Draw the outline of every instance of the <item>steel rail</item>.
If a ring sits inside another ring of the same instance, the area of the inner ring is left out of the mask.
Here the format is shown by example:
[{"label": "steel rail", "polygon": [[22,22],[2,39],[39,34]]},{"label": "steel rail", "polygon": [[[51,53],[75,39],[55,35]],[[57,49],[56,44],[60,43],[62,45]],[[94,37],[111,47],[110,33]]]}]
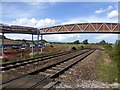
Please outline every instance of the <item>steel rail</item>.
[{"label": "steel rail", "polygon": [[[60,56],[65,55],[70,53],[70,51],[66,52],[65,52],[52,55],[40,57],[38,58],[34,58],[20,62],[14,63],[15,64],[10,64],[2,68],[2,70],[6,71],[7,70],[11,69],[12,68],[16,68],[20,66],[24,66],[24,65],[33,63],[46,60],[52,58]],[[39,60],[34,60],[37,59]],[[26,61],[27,61],[27,62],[26,63]],[[30,61],[32,62],[29,62]]]},{"label": "steel rail", "polygon": [[[68,61],[74,58],[84,54],[92,50],[90,50],[90,49],[86,51],[85,51],[73,56],[61,61],[48,66],[42,68],[32,72],[26,75],[30,75],[33,76],[39,73],[39,72],[46,71],[44,70],[49,69],[55,66]],[[45,78],[41,80],[37,83],[36,81],[36,84],[33,86],[29,88],[32,88],[37,85],[41,82],[45,80],[45,79],[49,79],[54,77],[55,76],[59,74],[57,73],[56,73],[50,77]],[[70,65],[67,66],[69,67],[65,67],[64,70],[65,70],[69,69],[67,68],[70,67],[79,61],[78,59],[77,62],[75,62]],[[60,74],[63,70],[60,70],[62,71],[59,71]],[[17,78],[15,79],[13,79],[15,80],[19,79]],[[85,55],[84,58],[86,57]],[[26,76],[25,74],[24,76]],[[91,53],[92,53],[92,52],[91,51]],[[89,52],[89,54],[90,54],[90,53]],[[82,59],[83,59],[83,58],[82,57]],[[10,82],[10,81],[9,80],[9,82]],[[6,83],[7,83],[7,82],[6,81]],[[5,84],[5,83],[4,82],[4,84]],[[13,81],[13,80],[12,80],[12,81]]]},{"label": "steel rail", "polygon": [[[64,68],[50,76],[47,77],[43,79],[34,85],[28,88],[27,90],[31,90],[35,88],[44,82],[45,80],[54,79],[56,78],[70,68],[74,65],[77,64],[77,63],[85,58],[95,51],[96,50],[93,50],[89,52],[88,50],[88,54],[79,59],[75,61],[73,61],[73,62],[66,66],[64,67],[66,68]],[[73,58],[70,59],[68,59],[64,61],[65,62],[66,62],[72,59]],[[87,53],[86,51],[85,53],[79,54],[81,55]],[[62,63],[64,63],[62,62],[60,63],[55,64],[58,65]],[[75,56],[78,57],[80,55]],[[53,67],[52,65],[51,69]],[[76,57],[72,57],[74,58]]]},{"label": "steel rail", "polygon": [[[26,74],[20,76],[7,81],[1,83],[3,84],[16,80],[19,78],[29,75],[31,75],[31,74],[39,72],[40,70],[44,70],[49,67],[56,65],[55,64],[49,65],[39,69]],[[74,57],[67,58],[70,59],[76,57],[78,55],[74,55]],[[90,49],[87,48],[86,50],[88,50],[86,52],[90,50]],[[70,53],[75,53],[73,51]],[[64,62],[64,60],[61,61]],[[79,50],[75,51],[76,52]],[[82,54],[85,52],[81,53]],[[58,63],[60,63],[59,61]],[[66,58],[66,60],[67,60],[67,59]],[[57,63],[56,62],[56,64],[57,64]],[[1,84],[0,83],[0,85],[1,85]]]}]

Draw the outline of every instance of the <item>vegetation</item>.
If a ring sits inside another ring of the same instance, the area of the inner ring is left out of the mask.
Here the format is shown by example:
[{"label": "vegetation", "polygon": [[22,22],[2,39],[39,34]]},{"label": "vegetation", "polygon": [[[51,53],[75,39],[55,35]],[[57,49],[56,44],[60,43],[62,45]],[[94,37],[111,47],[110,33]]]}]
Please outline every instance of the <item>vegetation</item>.
[{"label": "vegetation", "polygon": [[120,63],[120,40],[117,40],[115,46],[113,48],[111,57],[113,57],[113,61],[114,60]]},{"label": "vegetation", "polygon": [[120,60],[120,40],[117,40],[114,46],[111,45],[113,44],[107,44],[109,43],[106,44],[101,45],[104,47],[106,51],[110,56],[112,59],[113,60],[118,63]]},{"label": "vegetation", "polygon": [[84,46],[82,45],[80,45],[79,49],[84,49]]},{"label": "vegetation", "polygon": [[[4,44],[27,44],[36,43],[39,41],[36,40],[35,39],[32,43],[32,40],[24,40],[26,39],[20,40],[14,40],[7,38],[4,36]],[[46,43],[47,43],[47,41],[43,39],[44,40],[38,40],[40,41],[39,42]],[[2,43],[2,36],[0,34],[0,43]]]},{"label": "vegetation", "polygon": [[107,59],[105,59],[99,63],[98,66],[98,71],[97,69],[98,74],[97,72],[99,80],[103,81],[104,82],[113,83],[114,82],[118,82],[118,69],[116,65],[112,63],[113,62]]},{"label": "vegetation", "polygon": [[72,43],[76,44],[80,44],[79,40],[77,40]]},{"label": "vegetation", "polygon": [[24,55],[24,56],[17,58],[19,57],[10,58],[6,58],[2,60],[2,62],[3,64],[11,62],[19,61],[27,59],[31,58],[30,57],[29,55]]},{"label": "vegetation", "polygon": [[21,57],[17,58],[18,57],[10,58],[6,58],[2,60],[2,62],[3,64],[13,62],[20,61],[32,58],[36,58],[36,57],[52,54],[50,53],[37,53],[32,56],[28,55],[25,55]]},{"label": "vegetation", "polygon": [[[84,41],[80,43],[82,44],[88,44],[88,39],[84,39],[86,40],[82,40]],[[77,40],[72,43],[76,44],[80,44],[79,40]]]},{"label": "vegetation", "polygon": [[9,62],[10,60],[6,58],[2,60],[2,62],[3,64]]},{"label": "vegetation", "polygon": [[103,41],[99,42],[99,44],[106,44],[106,41],[105,40],[101,40]]},{"label": "vegetation", "polygon": [[72,47],[71,50],[76,50],[76,47]]},{"label": "vegetation", "polygon": [[85,39],[83,42],[83,44],[88,44],[88,39]]},{"label": "vegetation", "polygon": [[99,44],[104,47],[106,54],[107,52],[110,57],[110,59],[109,60],[105,59],[104,61],[100,62],[98,66],[99,68],[99,73],[100,71],[99,75],[99,79],[105,81],[110,82],[108,83],[119,82],[120,84],[119,78],[120,80],[120,74],[119,76],[120,72],[119,73],[120,65],[120,40],[117,40],[115,44],[116,45],[114,45],[107,43],[103,40],[99,43]]}]

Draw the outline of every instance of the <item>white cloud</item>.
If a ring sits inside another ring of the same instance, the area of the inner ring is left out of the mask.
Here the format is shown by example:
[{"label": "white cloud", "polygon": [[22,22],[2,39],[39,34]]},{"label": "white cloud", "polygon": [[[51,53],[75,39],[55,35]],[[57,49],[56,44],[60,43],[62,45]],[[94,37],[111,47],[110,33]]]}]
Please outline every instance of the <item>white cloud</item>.
[{"label": "white cloud", "polygon": [[118,36],[118,34],[102,34],[97,36],[96,35],[95,39],[99,39],[100,40],[108,38],[108,39],[113,38],[117,38]]},{"label": "white cloud", "polygon": [[53,41],[62,42],[68,42],[72,41],[73,42],[75,40],[79,37],[79,35],[73,34],[55,34],[51,35],[45,35],[44,38],[45,39],[49,41]]},{"label": "white cloud", "polygon": [[117,18],[111,19],[107,17],[100,17],[94,16],[91,16],[87,17],[80,17],[72,18],[68,19],[68,21],[60,23],[64,25],[64,24],[68,24],[79,23],[117,23],[118,21],[118,19]]},{"label": "white cloud", "polygon": [[113,9],[113,6],[109,6],[105,9],[101,8],[100,9],[95,11],[95,14],[99,14],[109,11]]},{"label": "white cloud", "polygon": [[113,10],[109,13],[108,13],[107,17],[110,18],[117,18],[118,16],[118,10]]},{"label": "white cloud", "polygon": [[101,7],[101,9],[95,11],[96,14],[99,14],[104,12],[105,10],[104,11]]},{"label": "white cloud", "polygon": [[48,18],[43,19],[39,20],[38,20],[34,18],[29,19],[27,18],[18,18],[20,19],[16,19],[13,23],[13,24],[18,25],[29,26],[38,28],[50,26],[55,25],[55,20]]},{"label": "white cloud", "polygon": [[106,9],[100,8],[100,9],[95,11],[95,14],[99,14],[107,12],[107,18],[111,19],[112,18],[117,18],[118,16],[118,9],[117,11],[118,7],[114,6],[116,7],[110,6],[109,5]]}]

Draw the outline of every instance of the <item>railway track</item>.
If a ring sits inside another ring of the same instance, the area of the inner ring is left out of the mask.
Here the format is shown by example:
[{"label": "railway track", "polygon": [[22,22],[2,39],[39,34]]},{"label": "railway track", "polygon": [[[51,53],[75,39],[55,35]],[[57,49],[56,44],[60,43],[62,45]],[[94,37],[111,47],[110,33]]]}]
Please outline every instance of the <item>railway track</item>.
[{"label": "railway track", "polygon": [[48,85],[52,83],[52,84],[55,82],[53,82],[55,79],[56,78],[74,65],[88,56],[96,50],[94,49],[90,50],[84,51],[76,55],[72,56],[68,58],[55,63],[42,68],[28,74],[23,76],[24,77],[17,78],[8,82],[4,83],[3,85],[3,89],[16,88],[16,89],[20,88],[30,90],[37,88],[44,88],[48,87],[49,89]]},{"label": "railway track", "polygon": [[13,68],[15,69],[15,68],[29,64],[31,64],[37,62],[46,60],[52,58],[64,55],[71,53],[73,51],[68,51],[66,52],[61,52],[54,54],[47,55],[35,58],[28,59],[20,61],[10,63],[4,64],[3,64],[1,68],[3,70],[1,71],[6,71]]},{"label": "railway track", "polygon": [[85,51],[89,50],[88,47],[87,49],[81,50],[70,51],[66,54],[58,56],[52,58],[44,59],[43,61],[43,59],[37,62],[36,62],[29,64],[17,67],[14,67],[9,70],[7,70],[4,72],[2,74],[3,78],[2,76],[2,83],[5,83],[14,79],[14,78],[18,78],[27,74],[34,71],[39,69],[43,67],[45,67],[51,64],[55,64],[53,63],[63,60],[61,59],[65,59],[69,58],[69,57],[74,55],[75,54]]}]

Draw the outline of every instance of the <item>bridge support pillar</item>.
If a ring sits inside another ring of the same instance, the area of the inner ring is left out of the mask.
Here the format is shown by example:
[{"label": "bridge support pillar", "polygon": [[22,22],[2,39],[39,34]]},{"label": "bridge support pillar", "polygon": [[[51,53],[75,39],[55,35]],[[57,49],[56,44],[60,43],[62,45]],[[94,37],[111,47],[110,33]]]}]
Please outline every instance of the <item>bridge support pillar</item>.
[{"label": "bridge support pillar", "polygon": [[4,33],[2,31],[2,58],[4,54]]},{"label": "bridge support pillar", "polygon": [[[37,44],[39,45],[39,35],[38,33],[37,40]],[[36,47],[38,48],[37,52],[39,53],[39,46]]]},{"label": "bridge support pillar", "polygon": [[34,53],[33,42],[33,33],[32,36],[32,56]]},{"label": "bridge support pillar", "polygon": [[[43,35],[41,33],[41,44],[44,44],[42,43],[43,37]],[[41,54],[43,50],[42,49],[42,45],[41,48]]]}]

